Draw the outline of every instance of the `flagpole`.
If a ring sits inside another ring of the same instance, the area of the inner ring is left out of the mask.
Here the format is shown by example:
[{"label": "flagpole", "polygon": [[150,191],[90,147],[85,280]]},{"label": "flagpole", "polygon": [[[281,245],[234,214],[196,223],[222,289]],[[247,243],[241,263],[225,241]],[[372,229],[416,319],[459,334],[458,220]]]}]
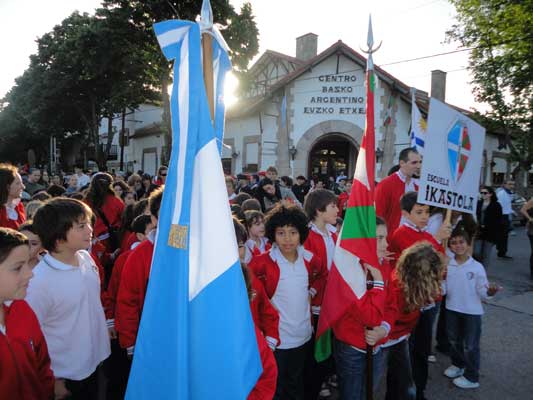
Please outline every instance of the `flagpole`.
[{"label": "flagpole", "polygon": [[212,123],[214,123],[215,106],[214,91],[214,81],[213,58],[213,37],[212,33],[213,29],[213,14],[210,2],[209,0],[203,0],[201,9],[200,20],[201,34],[202,56],[202,61],[203,75],[206,92],[210,113]]},{"label": "flagpole", "polygon": [[[374,47],[374,43],[371,18],[369,14],[369,20],[367,40],[367,50],[362,49],[362,51],[368,54],[367,65],[367,86],[371,84],[374,78],[368,79],[373,73],[373,61],[372,56],[381,46],[381,41],[378,46]],[[373,400],[373,383],[374,379],[373,374],[373,346],[367,344],[366,349],[366,400]],[[369,124],[371,124],[373,130],[374,124],[373,115],[369,117],[368,105],[369,101],[374,101],[374,97],[370,98],[370,92],[367,87],[367,114],[365,131],[369,129]],[[375,157],[372,158],[375,165]],[[367,329],[372,329],[371,327],[367,327]],[[370,122],[369,119],[373,119]]]}]

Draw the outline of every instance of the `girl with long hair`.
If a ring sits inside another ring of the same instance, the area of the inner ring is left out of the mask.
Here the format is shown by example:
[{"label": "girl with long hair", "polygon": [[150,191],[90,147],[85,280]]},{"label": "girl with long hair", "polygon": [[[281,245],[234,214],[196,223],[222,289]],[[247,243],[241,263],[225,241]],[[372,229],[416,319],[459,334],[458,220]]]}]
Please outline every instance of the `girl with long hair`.
[{"label": "girl with long hair", "polygon": [[8,227],[16,230],[21,224],[25,222],[26,218],[25,210],[21,200],[22,193],[25,187],[19,174],[17,168],[10,164],[0,164],[0,227]]}]

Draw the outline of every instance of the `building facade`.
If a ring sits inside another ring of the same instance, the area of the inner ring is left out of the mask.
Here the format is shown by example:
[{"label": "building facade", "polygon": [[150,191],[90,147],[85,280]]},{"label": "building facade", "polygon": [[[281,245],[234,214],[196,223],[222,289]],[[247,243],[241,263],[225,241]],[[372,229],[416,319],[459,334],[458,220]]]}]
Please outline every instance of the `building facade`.
[{"label": "building facade", "polygon": [[[264,170],[272,165],[277,167],[280,175],[329,177],[342,174],[353,176],[358,152],[365,126],[366,99],[365,82],[366,58],[340,41],[317,55],[317,35],[309,33],[296,39],[296,58],[267,49],[249,70],[250,87],[239,100],[227,110],[222,160],[225,172],[232,175],[243,172],[252,173]],[[397,162],[399,152],[410,145],[409,132],[411,121],[411,88],[376,65],[377,87],[375,93],[376,177],[381,180]],[[124,169],[131,171],[142,170],[153,175],[166,156],[161,108],[153,105],[143,105],[127,115],[124,154]],[[500,184],[511,172],[513,167],[507,160],[509,150],[502,146],[502,136],[487,131],[481,177],[481,183]],[[446,73],[442,71],[432,71],[431,96],[445,102]],[[428,92],[416,90],[416,102],[422,113],[427,115],[429,100]],[[113,124],[120,133],[120,118],[115,118]],[[118,169],[118,160],[112,160],[109,167]],[[113,144],[120,145],[117,133],[113,139]],[[104,142],[106,129],[102,128]],[[458,109],[467,115],[469,111]],[[104,119],[102,127],[108,126]]]}]

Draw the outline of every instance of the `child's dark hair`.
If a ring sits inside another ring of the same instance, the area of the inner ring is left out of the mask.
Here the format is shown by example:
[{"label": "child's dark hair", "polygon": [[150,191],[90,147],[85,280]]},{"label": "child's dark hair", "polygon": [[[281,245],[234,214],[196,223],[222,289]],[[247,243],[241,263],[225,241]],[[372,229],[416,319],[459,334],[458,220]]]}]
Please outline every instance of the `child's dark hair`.
[{"label": "child's dark hair", "polygon": [[378,216],[376,216],[376,227],[380,225],[382,225],[386,226],[386,224],[385,220]]},{"label": "child's dark hair", "polygon": [[247,200],[252,198],[250,194],[243,192],[237,195],[234,200],[234,204],[239,204],[237,205],[242,206],[243,202]]},{"label": "child's dark hair", "polygon": [[19,232],[26,231],[30,232],[36,235],[38,235],[35,229],[33,222],[33,220],[28,220],[22,224],[18,227],[18,230]]},{"label": "child's dark hair", "polygon": [[304,209],[307,215],[310,220],[314,220],[317,216],[319,211],[324,212],[329,204],[337,204],[337,196],[330,191],[325,189],[317,189],[309,193],[304,203]]},{"label": "child's dark hair", "polygon": [[240,243],[244,244],[248,239],[248,235],[246,229],[241,222],[240,222],[235,218],[233,218],[233,221],[236,239],[238,244]]},{"label": "child's dark hair", "polygon": [[10,164],[0,163],[0,207],[6,204],[8,199],[9,189],[10,186],[14,181],[17,175],[18,171],[16,167]]},{"label": "child's dark hair", "polygon": [[253,210],[249,210],[244,213],[245,219],[245,224],[246,228],[250,228],[253,224],[262,220],[264,221],[265,217],[263,213],[260,211]]},{"label": "child's dark hair", "polygon": [[303,244],[307,237],[309,232],[307,215],[297,206],[289,206],[287,207],[281,204],[278,204],[265,216],[265,235],[273,244],[275,241],[275,234],[276,228],[287,226],[293,226],[299,231],[300,239],[300,243]]},{"label": "child's dark hair", "polygon": [[160,187],[154,190],[150,195],[148,199],[149,206],[150,212],[154,217],[159,218],[159,212],[162,200],[163,194],[164,186],[160,186]]},{"label": "child's dark hair", "polygon": [[2,263],[8,258],[10,254],[16,247],[29,244],[28,238],[26,236],[19,232],[10,228],[0,227],[0,263]]},{"label": "child's dark hair", "polygon": [[453,230],[450,236],[450,241],[449,239],[448,244],[450,244],[451,239],[455,238],[456,237],[461,237],[469,244],[470,244],[472,239],[471,234],[467,231],[463,225],[458,225]]},{"label": "child's dark hair", "polygon": [[132,231],[136,233],[140,233],[143,234],[146,232],[146,228],[151,222],[151,216],[147,215],[138,215],[133,221],[131,225]]},{"label": "child's dark hair", "polygon": [[251,198],[251,199],[246,200],[242,203],[241,208],[241,213],[246,213],[244,212],[254,210],[261,211],[261,206],[260,202],[256,199],[255,198]]},{"label": "child's dark hair", "polygon": [[411,191],[406,193],[402,196],[400,200],[400,204],[401,210],[405,211],[409,213],[410,213],[416,204],[423,205],[423,204],[417,202],[418,194],[418,193],[414,191]]},{"label": "child's dark hair", "polygon": [[84,203],[78,200],[62,197],[51,199],[36,211],[33,222],[35,230],[40,238],[44,249],[50,251],[54,251],[58,240],[66,240],[67,233],[73,226],[77,222],[82,218],[90,220],[93,214],[90,208]]},{"label": "child's dark hair", "polygon": [[63,186],[52,184],[47,190],[47,192],[50,196],[55,197],[59,197],[64,195],[66,191],[66,190]]},{"label": "child's dark hair", "polygon": [[111,175],[107,173],[103,172],[99,172],[93,176],[90,183],[89,190],[86,197],[89,202],[94,209],[99,209],[103,207],[105,199],[108,195],[115,196],[115,192],[112,188],[113,179]]},{"label": "child's dark hair", "polygon": [[44,202],[52,198],[52,195],[43,190],[41,190],[33,195],[31,198],[31,200],[36,200]]}]

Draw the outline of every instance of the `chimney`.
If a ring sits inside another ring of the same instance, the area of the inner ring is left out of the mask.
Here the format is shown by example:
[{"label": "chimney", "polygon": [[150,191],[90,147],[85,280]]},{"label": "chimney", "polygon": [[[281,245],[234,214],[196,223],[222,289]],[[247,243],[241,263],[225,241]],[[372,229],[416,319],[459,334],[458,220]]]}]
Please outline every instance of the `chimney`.
[{"label": "chimney", "polygon": [[432,70],[431,73],[431,91],[430,96],[445,103],[446,81],[446,72],[439,70]]},{"label": "chimney", "polygon": [[318,36],[313,33],[308,33],[301,36],[296,39],[296,58],[305,61],[309,60],[317,55],[317,44]]}]

